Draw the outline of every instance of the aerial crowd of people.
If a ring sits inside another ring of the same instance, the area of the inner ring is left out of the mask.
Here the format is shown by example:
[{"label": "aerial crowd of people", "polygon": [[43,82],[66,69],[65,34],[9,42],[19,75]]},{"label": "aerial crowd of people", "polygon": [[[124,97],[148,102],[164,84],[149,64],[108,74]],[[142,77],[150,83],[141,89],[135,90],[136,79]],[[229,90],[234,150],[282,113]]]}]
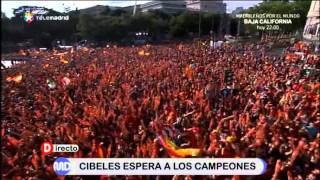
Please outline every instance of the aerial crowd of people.
[{"label": "aerial crowd of people", "polygon": [[[180,148],[196,148],[201,150],[194,156],[185,155],[186,158],[201,157],[215,158],[220,157],[260,157],[268,163],[266,173],[260,176],[162,176],[154,177],[132,176],[114,177],[108,176],[96,177],[102,179],[259,179],[302,179],[315,180],[320,178],[320,110],[320,91],[319,76],[304,69],[318,67],[320,62],[319,56],[305,56],[303,60],[299,59],[291,60],[281,56],[271,56],[266,53],[267,46],[266,39],[255,43],[227,44],[215,49],[194,43],[189,43],[158,45],[147,45],[140,47],[116,47],[88,48],[65,50],[30,51],[28,55],[33,59],[23,64],[18,64],[2,71],[2,123],[1,127],[2,153],[1,171],[3,179],[76,179],[76,177],[57,176],[53,170],[52,164],[56,157],[94,157],[109,158],[116,157],[137,158],[174,157],[159,141],[160,134],[165,134]],[[40,149],[42,142],[50,142],[54,144],[78,144],[80,149],[77,153],[57,153],[49,155],[43,154]],[[226,70],[232,71],[233,77],[227,82],[225,75]]]}]

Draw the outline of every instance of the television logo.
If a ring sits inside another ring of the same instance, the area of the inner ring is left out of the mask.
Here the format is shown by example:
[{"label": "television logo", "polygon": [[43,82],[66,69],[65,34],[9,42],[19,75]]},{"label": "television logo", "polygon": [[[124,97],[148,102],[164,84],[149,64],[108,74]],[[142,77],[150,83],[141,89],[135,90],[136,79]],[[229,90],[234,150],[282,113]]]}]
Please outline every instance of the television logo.
[{"label": "television logo", "polygon": [[40,8],[41,9],[34,8],[36,9],[20,9],[15,11],[14,14],[24,13],[23,14],[23,19],[29,24],[30,24],[35,21],[65,21],[69,20],[69,15],[62,15],[56,16],[58,15],[51,16],[53,15],[47,15],[49,11],[45,10]]},{"label": "television logo", "polygon": [[56,159],[54,163],[53,164],[53,168],[56,174],[59,175],[65,175],[70,172],[71,168],[71,164],[69,160],[67,158],[61,157],[57,159]]},{"label": "television logo", "polygon": [[31,24],[30,23],[34,20],[33,13],[29,12],[25,12],[24,15],[24,19],[27,23]]},{"label": "television logo", "polygon": [[75,144],[53,144],[49,142],[44,142],[43,144],[42,142],[41,149],[42,153],[45,155],[51,154],[55,152],[77,152],[79,150],[79,146]]}]

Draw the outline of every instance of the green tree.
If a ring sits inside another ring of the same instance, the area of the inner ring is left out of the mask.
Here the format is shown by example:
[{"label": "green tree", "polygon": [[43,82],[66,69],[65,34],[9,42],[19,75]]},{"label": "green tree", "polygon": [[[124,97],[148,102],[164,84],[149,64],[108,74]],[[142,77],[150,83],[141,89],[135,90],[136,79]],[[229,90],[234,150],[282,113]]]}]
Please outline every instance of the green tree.
[{"label": "green tree", "polygon": [[198,27],[199,17],[198,13],[190,12],[184,12],[178,16],[171,19],[170,26],[170,32],[171,36],[176,37],[184,37],[190,33],[197,33],[198,31]]},{"label": "green tree", "polygon": [[77,29],[81,37],[90,39],[94,38],[95,35],[97,31],[97,22],[95,18],[91,15],[85,14],[81,14],[79,18],[79,21],[77,25]]}]

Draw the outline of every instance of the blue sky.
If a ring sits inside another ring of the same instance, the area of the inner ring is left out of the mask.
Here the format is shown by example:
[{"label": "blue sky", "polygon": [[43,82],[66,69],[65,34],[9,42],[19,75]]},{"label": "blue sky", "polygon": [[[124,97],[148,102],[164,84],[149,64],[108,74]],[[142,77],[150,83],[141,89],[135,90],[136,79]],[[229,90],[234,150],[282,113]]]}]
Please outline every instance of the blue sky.
[{"label": "blue sky", "polygon": [[[36,6],[44,7],[56,10],[61,12],[64,11],[65,6],[66,7],[70,7],[71,11],[77,8],[80,9],[91,7],[97,5],[121,6],[127,6],[134,5],[136,1],[126,1],[122,0],[114,1],[107,0],[103,1],[61,1],[63,0],[57,1],[49,1],[45,0],[37,1],[10,1],[2,0],[1,3],[1,11],[5,13],[7,17],[12,17],[13,15],[13,8],[17,8],[17,7],[25,5]],[[261,2],[261,0],[257,0],[255,1],[251,0],[247,1],[243,0],[232,1],[228,0],[224,0],[224,1],[227,5],[227,11],[230,12],[236,8],[237,7],[242,7],[246,8],[251,7]],[[138,0],[137,3],[140,4],[146,3],[147,1]]]}]

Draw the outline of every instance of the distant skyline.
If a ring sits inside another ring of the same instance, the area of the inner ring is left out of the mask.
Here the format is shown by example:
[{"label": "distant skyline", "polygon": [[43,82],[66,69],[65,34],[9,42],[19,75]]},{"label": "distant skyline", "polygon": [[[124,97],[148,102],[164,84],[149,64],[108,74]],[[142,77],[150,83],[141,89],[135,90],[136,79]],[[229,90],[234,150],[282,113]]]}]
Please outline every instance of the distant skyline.
[{"label": "distant skyline", "polygon": [[[48,1],[44,0],[38,1],[8,1],[2,0],[1,3],[2,9],[1,7],[1,12],[6,13],[4,14],[8,17],[12,17],[13,15],[13,9],[22,6],[37,6],[44,7],[55,10],[61,12],[63,12],[66,7],[70,8],[70,10],[75,10],[76,8],[81,9],[83,9],[94,6],[99,5],[117,6],[122,7],[133,5],[135,4],[135,1],[119,1],[121,0],[115,1],[60,1],[59,3],[56,1]],[[254,6],[263,1],[261,0],[252,1],[254,0],[244,1],[245,0],[232,1],[227,0],[229,1],[223,0],[225,1],[223,2],[227,4],[227,12],[229,13],[236,9],[238,7],[242,7],[246,9],[250,7]],[[151,1],[144,1],[138,0],[136,4],[143,4]]]}]

